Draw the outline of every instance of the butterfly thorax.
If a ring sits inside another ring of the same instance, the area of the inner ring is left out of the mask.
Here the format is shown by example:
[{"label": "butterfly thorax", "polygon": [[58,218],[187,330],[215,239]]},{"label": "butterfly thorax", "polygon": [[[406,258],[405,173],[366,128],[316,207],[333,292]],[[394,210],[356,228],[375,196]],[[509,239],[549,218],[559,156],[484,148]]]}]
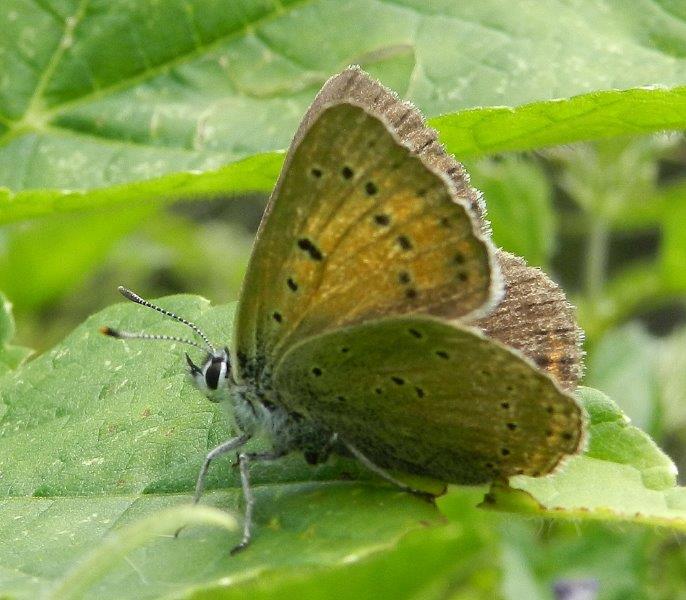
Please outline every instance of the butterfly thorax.
[{"label": "butterfly thorax", "polygon": [[259,377],[246,377],[242,383],[237,383],[230,368],[211,398],[231,403],[231,412],[235,427],[242,432],[265,437],[269,440],[275,452],[284,454],[293,451],[302,451],[307,461],[312,464],[325,461],[334,447],[333,440],[333,433],[296,412],[290,412],[284,408],[277,392],[271,384],[271,378],[268,372],[262,371]]}]

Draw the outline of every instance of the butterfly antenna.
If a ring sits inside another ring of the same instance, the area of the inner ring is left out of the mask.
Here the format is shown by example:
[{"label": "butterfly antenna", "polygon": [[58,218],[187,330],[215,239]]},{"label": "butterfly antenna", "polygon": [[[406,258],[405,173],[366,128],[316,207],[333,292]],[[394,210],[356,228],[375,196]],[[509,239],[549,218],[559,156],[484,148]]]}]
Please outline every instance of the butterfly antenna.
[{"label": "butterfly antenna", "polygon": [[122,331],[114,329],[108,326],[104,326],[100,328],[100,332],[105,335],[119,339],[131,339],[154,340],[161,340],[178,342],[193,346],[199,349],[206,350],[205,347],[191,340],[174,336],[155,334],[135,333],[126,331]]},{"label": "butterfly antenna", "polygon": [[[118,286],[118,290],[123,296],[129,300],[145,307],[150,308],[187,326],[195,332],[204,342],[207,348],[213,356],[217,356],[217,351],[211,343],[206,335],[193,323],[175,314],[144,299],[132,291],[122,286]],[[156,334],[134,333],[116,330],[106,326],[100,329],[101,333],[113,337],[121,339],[138,339],[174,341],[192,346],[204,350],[205,348],[199,344],[191,340],[174,336]]]}]

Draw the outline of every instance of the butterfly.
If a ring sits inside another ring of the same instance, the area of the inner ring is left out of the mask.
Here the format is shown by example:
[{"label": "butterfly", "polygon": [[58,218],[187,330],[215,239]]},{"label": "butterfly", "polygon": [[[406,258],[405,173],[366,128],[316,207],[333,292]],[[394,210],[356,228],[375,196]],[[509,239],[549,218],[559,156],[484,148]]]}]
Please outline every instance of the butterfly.
[{"label": "butterfly", "polygon": [[[570,393],[581,374],[580,332],[563,292],[540,271],[492,245],[481,196],[471,187],[465,169],[446,152],[417,110],[354,66],[331,78],[320,91],[296,132],[258,232],[238,305],[232,347],[217,350],[195,325],[120,287],[125,297],[168,315],[192,328],[210,352],[200,367],[186,355],[192,377],[211,399],[232,402],[237,434],[208,453],[198,478],[194,501],[200,500],[210,462],[221,454],[237,450],[245,504],[243,538],[233,551],[244,549],[251,540],[254,499],[249,483],[249,463],[274,460],[298,450],[311,465],[323,462],[333,453],[351,456],[387,480],[407,490],[388,470],[426,476],[450,483],[477,484],[520,474],[536,477],[547,474],[582,447],[585,427],[583,411]],[[239,450],[256,434],[267,435],[272,450],[255,454]],[[121,338],[176,339],[203,348],[199,343],[174,337],[130,333],[104,328],[104,333]]]}]

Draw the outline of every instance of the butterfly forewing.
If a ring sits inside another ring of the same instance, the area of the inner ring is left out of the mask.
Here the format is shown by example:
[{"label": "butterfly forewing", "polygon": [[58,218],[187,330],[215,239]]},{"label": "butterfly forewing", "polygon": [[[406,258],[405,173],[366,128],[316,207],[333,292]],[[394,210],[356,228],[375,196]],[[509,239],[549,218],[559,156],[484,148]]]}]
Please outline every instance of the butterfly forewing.
[{"label": "butterfly forewing", "polygon": [[435,172],[398,140],[381,118],[352,103],[346,102],[325,107],[290,153],[258,237],[245,282],[238,315],[236,343],[240,358],[261,356],[273,360],[297,339],[385,314],[421,312],[458,317],[473,313],[491,302],[493,293],[490,245],[481,236],[468,208],[459,201],[450,181]]},{"label": "butterfly forewing", "polygon": [[275,371],[275,383],[285,406],[337,433],[378,465],[430,476],[457,483],[476,483],[517,474],[536,476],[551,472],[565,456],[578,452],[583,438],[583,413],[575,400],[515,351],[482,337],[477,331],[427,317],[391,317],[362,323],[304,340],[289,350]]}]

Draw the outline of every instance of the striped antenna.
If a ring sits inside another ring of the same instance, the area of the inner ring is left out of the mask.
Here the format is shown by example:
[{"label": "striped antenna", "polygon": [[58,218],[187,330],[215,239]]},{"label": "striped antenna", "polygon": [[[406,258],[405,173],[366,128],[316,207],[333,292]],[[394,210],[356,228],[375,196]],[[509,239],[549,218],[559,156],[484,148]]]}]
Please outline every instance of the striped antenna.
[{"label": "striped antenna", "polygon": [[[185,325],[195,332],[203,341],[213,356],[217,356],[218,353],[205,334],[193,323],[144,299],[132,291],[120,285],[117,290],[127,299],[145,307],[150,308]],[[121,339],[167,340],[187,344],[205,350],[202,346],[191,340],[174,336],[154,334],[134,333],[116,330],[106,326],[100,329],[101,333],[113,337]]]},{"label": "striped antenna", "polygon": [[183,343],[197,348],[201,350],[206,350],[205,347],[191,340],[174,336],[158,334],[135,333],[131,332],[116,330],[108,326],[104,326],[100,328],[100,332],[105,335],[119,339],[131,339],[154,340],[163,340]]}]

